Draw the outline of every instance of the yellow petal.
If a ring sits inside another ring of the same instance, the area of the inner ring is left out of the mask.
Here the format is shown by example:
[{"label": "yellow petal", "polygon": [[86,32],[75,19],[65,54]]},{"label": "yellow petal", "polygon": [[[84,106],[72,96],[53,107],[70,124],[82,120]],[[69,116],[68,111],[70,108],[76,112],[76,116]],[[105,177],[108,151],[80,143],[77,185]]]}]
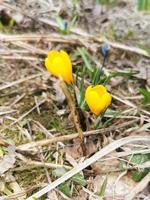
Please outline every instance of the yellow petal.
[{"label": "yellow petal", "polygon": [[90,109],[94,114],[99,115],[101,113],[110,105],[112,97],[111,96],[107,91],[105,87],[102,85],[98,85],[93,87],[91,86],[89,86],[86,91],[85,96],[86,101]]},{"label": "yellow petal", "polygon": [[107,92],[106,88],[102,85],[97,85],[91,89],[94,89],[92,90],[98,93],[99,97],[101,97]]},{"label": "yellow petal", "polygon": [[100,111],[101,110],[104,108],[100,108],[100,100],[99,96],[96,92],[90,91],[88,92],[86,92],[85,97],[87,103],[90,109],[94,114],[98,115]]},{"label": "yellow petal", "polygon": [[57,77],[59,77],[61,76],[65,82],[69,83],[73,82],[72,69],[72,64],[68,54],[64,51],[60,51],[60,52],[53,50],[48,52],[48,56],[45,60],[45,65],[48,71],[53,75]]},{"label": "yellow petal", "polygon": [[72,70],[72,64],[69,56],[65,51],[61,50],[60,53],[61,56],[64,61],[68,67],[69,68]]},{"label": "yellow petal", "polygon": [[105,102],[105,109],[110,105],[112,100],[112,96],[107,92],[103,97],[103,98]]},{"label": "yellow petal", "polygon": [[57,56],[59,56],[59,51],[53,50],[52,50],[48,52],[48,59],[51,61],[52,60]]}]

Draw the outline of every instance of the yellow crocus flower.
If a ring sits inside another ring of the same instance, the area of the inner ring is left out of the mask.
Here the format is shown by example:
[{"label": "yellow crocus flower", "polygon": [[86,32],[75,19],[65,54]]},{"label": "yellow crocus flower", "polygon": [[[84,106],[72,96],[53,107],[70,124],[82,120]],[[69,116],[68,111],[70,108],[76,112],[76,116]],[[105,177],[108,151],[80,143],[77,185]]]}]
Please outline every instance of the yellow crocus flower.
[{"label": "yellow crocus flower", "polygon": [[85,99],[90,109],[95,115],[99,115],[100,114],[110,105],[112,98],[112,96],[107,92],[106,88],[102,85],[97,85],[95,86],[89,86],[86,90],[85,95]]},{"label": "yellow crocus flower", "polygon": [[48,55],[45,60],[45,65],[48,71],[53,75],[57,77],[61,77],[66,83],[71,84],[73,81],[72,68],[72,64],[69,56],[65,51],[61,50],[61,51],[52,50],[48,52]]}]

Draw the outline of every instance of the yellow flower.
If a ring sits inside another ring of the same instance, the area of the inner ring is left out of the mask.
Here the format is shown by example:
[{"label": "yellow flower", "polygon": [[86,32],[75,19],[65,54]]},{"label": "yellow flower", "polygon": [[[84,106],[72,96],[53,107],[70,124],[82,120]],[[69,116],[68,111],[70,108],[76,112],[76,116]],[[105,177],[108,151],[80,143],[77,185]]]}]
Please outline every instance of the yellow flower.
[{"label": "yellow flower", "polygon": [[106,88],[102,85],[97,85],[93,87],[91,86],[90,86],[86,89],[85,96],[86,101],[90,109],[94,114],[98,115],[102,113],[110,104],[112,99],[112,96],[107,92]]},{"label": "yellow flower", "polygon": [[60,52],[55,50],[52,50],[48,52],[48,55],[46,59],[45,60],[45,65],[48,71],[53,75],[57,77],[61,77],[63,80],[69,84],[73,82],[72,68],[72,64],[69,56],[65,51],[61,50]]}]

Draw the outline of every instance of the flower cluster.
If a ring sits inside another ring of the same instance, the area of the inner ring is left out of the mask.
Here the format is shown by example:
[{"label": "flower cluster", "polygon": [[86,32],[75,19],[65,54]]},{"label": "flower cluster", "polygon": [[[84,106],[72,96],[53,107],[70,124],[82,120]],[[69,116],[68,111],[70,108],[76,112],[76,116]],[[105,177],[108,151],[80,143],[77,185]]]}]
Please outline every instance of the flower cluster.
[{"label": "flower cluster", "polygon": [[[71,84],[73,83],[72,64],[69,56],[66,52],[62,50],[60,51],[53,50],[48,52],[48,55],[45,60],[45,65],[48,71],[53,75],[64,80],[67,84]],[[100,114],[107,109],[108,106],[110,105],[112,98],[111,94],[107,92],[106,88],[102,85],[98,85],[94,86],[90,85],[86,90],[85,95],[85,99],[91,111],[92,112],[96,115],[98,115]]]}]

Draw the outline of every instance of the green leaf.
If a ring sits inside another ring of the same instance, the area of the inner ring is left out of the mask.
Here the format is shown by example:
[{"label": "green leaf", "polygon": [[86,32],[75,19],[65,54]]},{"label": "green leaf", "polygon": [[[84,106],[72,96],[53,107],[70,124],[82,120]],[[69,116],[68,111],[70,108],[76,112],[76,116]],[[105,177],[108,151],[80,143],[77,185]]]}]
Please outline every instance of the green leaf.
[{"label": "green leaf", "polygon": [[147,89],[141,88],[140,91],[140,93],[144,96],[143,103],[146,104],[150,104],[150,91],[145,90]]},{"label": "green leaf", "polygon": [[[135,164],[137,165],[142,164],[148,161],[150,161],[150,154],[136,154],[134,155],[128,156],[128,161],[129,159],[130,163]],[[150,169],[146,168],[145,169],[141,169],[143,170],[133,172],[132,177],[133,180],[137,182],[141,180],[142,178],[146,176],[149,171],[150,173]]]},{"label": "green leaf", "polygon": [[103,79],[102,78],[100,83],[105,85],[108,84],[111,79],[111,78],[118,77],[125,77],[130,78],[136,74],[138,73],[134,71],[130,71],[128,72],[113,72],[108,76],[104,76]]},{"label": "green leaf", "polygon": [[84,99],[84,77],[86,72],[86,68],[84,65],[83,70],[81,76],[80,86],[79,91],[78,103],[81,108],[82,103],[83,105]]},{"label": "green leaf", "polygon": [[104,197],[105,192],[107,184],[107,176],[106,176],[102,184],[98,195],[101,197]]},{"label": "green leaf", "polygon": [[134,37],[134,32],[130,30],[129,30],[125,36],[124,35],[124,40],[127,40],[135,38]]},{"label": "green leaf", "polygon": [[137,74],[137,72],[130,70],[132,71],[124,72],[114,72],[110,75],[113,77],[119,77],[117,76],[128,77],[129,78],[136,74]]},{"label": "green leaf", "polygon": [[150,154],[134,154],[136,155],[131,156],[133,155],[129,156],[128,155],[128,159],[131,163],[136,164],[143,164],[145,162],[150,161]]},{"label": "green leaf", "polygon": [[137,171],[132,174],[132,179],[137,182],[141,181],[150,171],[150,169],[147,168],[141,171]]},{"label": "green leaf", "polygon": [[91,72],[93,72],[94,71],[89,60],[87,56],[87,53],[85,49],[83,48],[78,47],[77,50],[78,52],[81,56],[84,62],[87,69]]},{"label": "green leaf", "polygon": [[116,3],[119,1],[115,0],[96,0],[96,3],[99,4],[107,6],[111,6],[112,7],[118,4]]},{"label": "green leaf", "polygon": [[13,27],[15,23],[15,22],[12,18],[9,22],[8,27],[10,31]]},{"label": "green leaf", "polygon": [[70,23],[69,24],[69,29],[68,27],[69,31],[70,31],[70,30],[74,25],[77,19],[77,15],[75,15],[72,19]]},{"label": "green leaf", "polygon": [[150,47],[145,46],[147,45],[140,44],[139,47],[144,50],[150,55]]},{"label": "green leaf", "polygon": [[71,187],[70,186],[70,182],[64,182],[66,183],[62,183],[59,187],[58,185],[59,190],[65,194],[66,196],[71,197],[72,197]]},{"label": "green leaf", "polygon": [[1,21],[0,22],[0,30],[3,30],[4,28],[4,27]]},{"label": "green leaf", "polygon": [[39,198],[33,197],[31,198],[34,200],[39,200]]},{"label": "green leaf", "polygon": [[87,181],[85,180],[84,176],[81,175],[81,174],[77,174],[71,178],[72,181],[79,184],[79,185],[86,186],[87,185]]},{"label": "green leaf", "polygon": [[115,110],[114,110],[110,108],[108,108],[105,112],[104,117],[107,117],[109,115],[114,115],[118,114],[119,116],[120,112]]},{"label": "green leaf", "polygon": [[138,0],[138,10],[141,11],[150,11],[150,1],[148,0]]},{"label": "green leaf", "polygon": [[58,25],[60,30],[63,31],[64,31],[64,20],[59,16],[57,16],[56,19]]},{"label": "green leaf", "polygon": [[94,72],[92,78],[92,84],[95,85],[99,84],[100,80],[101,69],[99,68],[97,68]]}]

